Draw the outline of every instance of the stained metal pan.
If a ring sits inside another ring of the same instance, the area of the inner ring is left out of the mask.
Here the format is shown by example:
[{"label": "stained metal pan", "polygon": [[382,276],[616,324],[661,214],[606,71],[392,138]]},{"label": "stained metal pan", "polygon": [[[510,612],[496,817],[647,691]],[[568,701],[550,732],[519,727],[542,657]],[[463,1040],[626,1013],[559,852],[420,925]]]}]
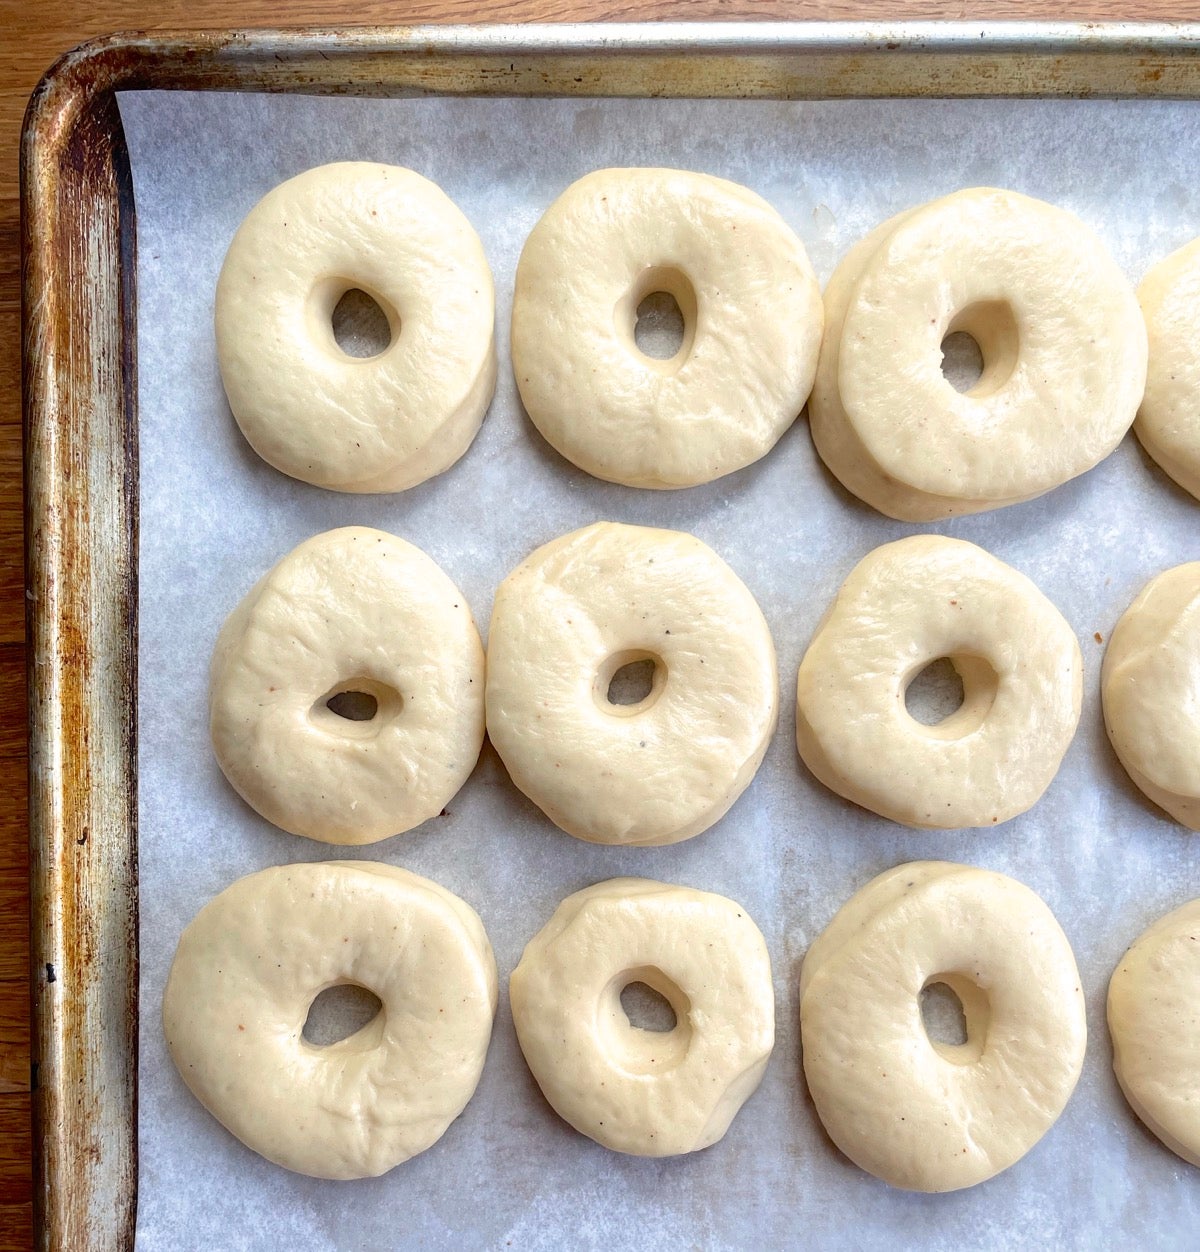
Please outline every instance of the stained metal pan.
[{"label": "stained metal pan", "polygon": [[394,96],[421,94],[806,98],[948,96],[1200,97],[1200,26],[1039,24],[738,24],[698,25],[411,27],[112,36],[70,52],[46,75],[29,104],[21,156],[24,269],[23,341],[29,663],[35,1210],[38,1247],[81,1251],[133,1246],[137,1190],[137,648],[138,443],[136,373],[135,209],[115,93],[124,89],[196,89]]}]

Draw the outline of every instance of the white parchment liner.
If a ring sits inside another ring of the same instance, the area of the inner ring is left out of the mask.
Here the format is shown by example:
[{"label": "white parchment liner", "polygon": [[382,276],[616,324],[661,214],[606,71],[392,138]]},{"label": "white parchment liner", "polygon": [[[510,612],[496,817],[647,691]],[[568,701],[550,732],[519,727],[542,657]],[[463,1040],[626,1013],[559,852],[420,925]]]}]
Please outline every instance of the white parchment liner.
[{"label": "white parchment liner", "polygon": [[[141,474],[140,763],[141,978],[139,1247],[144,1249],[641,1248],[1140,1246],[1192,1246],[1200,1228],[1200,1174],[1160,1147],[1128,1111],[1113,1080],[1103,1008],[1107,979],[1122,950],[1154,918],[1200,892],[1200,842],[1139,798],[1106,745],[1097,692],[1103,638],[1149,576],[1200,553],[1200,509],[1153,467],[1131,437],[1098,469],[1036,502],[929,528],[975,541],[1034,578],[1076,628],[1086,657],[1085,704],[1078,736],[1053,787],[1030,813],[991,832],[911,832],[836,800],[799,764],[793,743],[795,670],[815,623],[848,570],[872,546],[923,529],[886,520],[847,496],[818,463],[802,418],[763,462],[709,486],[663,494],[603,484],[575,470],[542,442],[520,409],[508,364],[507,316],[520,245],[544,208],[573,178],[602,165],[673,165],[737,179],[768,198],[804,239],[822,281],[856,238],[896,210],[967,185],[1004,185],[1072,208],[1097,229],[1131,277],[1200,231],[1200,105],[1162,102],[736,102],[469,100],[362,101],[245,95],[141,93],[121,96],[138,208]],[[497,581],[537,543],[599,518],[692,530],[724,556],[756,594],[773,631],[781,668],[781,725],[758,778],[719,826],[676,848],[637,850],[586,846],[561,834],[513,788],[491,748],[446,816],[388,842],[348,853],[275,831],[237,798],[216,768],[206,733],[208,656],[221,621],[263,570],[303,538],[329,527],[362,522],[417,542],[460,584],[485,630]],[[764,1082],[717,1147],[684,1159],[650,1161],[611,1154],[569,1129],[547,1107],[520,1059],[504,990],[484,1077],[472,1103],[435,1148],[379,1180],[333,1184],[291,1175],[244,1149],[201,1108],[172,1069],[160,1030],[161,993],[179,932],[203,902],[239,876],[269,864],[351,856],[385,860],[435,878],[480,910],[504,978],[562,896],[600,878],[633,873],[715,890],[742,901],[765,933],[775,967],[779,1040]],[[213,291],[223,254],[241,217],[274,184],[316,163],[363,158],[411,166],[443,186],[480,232],[496,278],[501,375],[496,400],[470,453],[446,475],[402,495],[352,498],[295,483],[260,462],[235,429],[219,385],[212,331]],[[874,874],[905,859],[955,859],[1011,873],[1044,895],[1073,941],[1088,998],[1090,1038],[1084,1077],[1060,1122],[1025,1160],[986,1186],[939,1198],[895,1192],[850,1165],[825,1138],[801,1082],[796,987],[804,949],[848,896]]]}]

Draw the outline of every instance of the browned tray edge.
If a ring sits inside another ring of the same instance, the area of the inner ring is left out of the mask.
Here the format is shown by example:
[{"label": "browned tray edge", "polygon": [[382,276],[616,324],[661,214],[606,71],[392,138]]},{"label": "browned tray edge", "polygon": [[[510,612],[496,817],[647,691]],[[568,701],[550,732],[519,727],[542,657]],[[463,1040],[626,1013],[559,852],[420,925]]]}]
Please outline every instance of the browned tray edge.
[{"label": "browned tray edge", "polygon": [[83,1251],[132,1247],[136,1212],[137,898],[136,656],[138,523],[134,203],[115,91],[142,88],[287,91],[330,94],[629,95],[801,98],[907,96],[1200,96],[1200,27],[1158,24],[816,23],[660,24],[362,28],[108,36],[68,53],[49,71],[31,97],[22,138],[23,359],[29,723],[35,1236],[38,1248]]}]

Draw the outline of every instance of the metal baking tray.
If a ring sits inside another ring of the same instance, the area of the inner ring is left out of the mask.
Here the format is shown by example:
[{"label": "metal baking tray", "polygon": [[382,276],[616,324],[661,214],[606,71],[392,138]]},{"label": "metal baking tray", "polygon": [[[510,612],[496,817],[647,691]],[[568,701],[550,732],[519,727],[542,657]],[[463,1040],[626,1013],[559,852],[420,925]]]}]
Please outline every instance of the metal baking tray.
[{"label": "metal baking tray", "polygon": [[69,53],[42,79],[29,104],[22,141],[23,346],[29,669],[35,1221],[37,1247],[81,1251],[133,1246],[137,1195],[137,668],[138,420],[136,382],[135,208],[115,92],[139,88],[309,93],[330,95],[621,96],[808,99],[863,97],[1200,97],[1200,24],[706,24],[411,27],[110,36]]}]

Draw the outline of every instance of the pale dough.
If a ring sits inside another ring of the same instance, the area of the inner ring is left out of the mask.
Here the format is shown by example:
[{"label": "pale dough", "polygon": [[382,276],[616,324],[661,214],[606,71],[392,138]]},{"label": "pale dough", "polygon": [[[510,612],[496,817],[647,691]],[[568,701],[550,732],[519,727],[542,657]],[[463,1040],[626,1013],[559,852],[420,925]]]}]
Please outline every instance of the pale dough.
[{"label": "pale dough", "polygon": [[[927,534],[881,546],[862,559],[847,578],[818,627],[798,670],[797,742],[800,755],[818,779],[840,795],[883,816],[911,826],[948,828],[993,826],[1028,810],[1049,786],[1074,735],[1082,704],[1082,660],[1077,640],[1065,619],[1028,578],[971,543]],[[904,695],[909,684],[929,663],[948,657],[964,683],[963,706],[935,726],[922,725],[907,712]]]},{"label": "pale dough", "polygon": [[[1070,213],[1014,192],[979,187],[959,192],[889,219],[849,252],[826,287],[826,332],[809,412],[814,443],[827,466],[846,488],[888,516],[922,522],[992,508],[1033,498],[1086,471],[1112,452],[1133,420],[1146,378],[1146,334],[1134,292],[1095,234]],[[960,395],[942,373],[942,340],[960,330],[977,340],[985,365],[972,390]]]},{"label": "pale dough", "polygon": [[[370,528],[348,527],[319,534],[299,545],[259,580],[226,621],[217,640],[210,671],[210,728],[216,759],[232,785],[264,818],[295,834],[337,844],[366,844],[405,831],[440,813],[466,780],[478,759],[484,733],[484,652],[468,604],[456,586],[426,554],[400,538]],[[371,720],[351,720],[331,710],[326,702],[343,692],[360,692],[377,700]]]},{"label": "pale dough", "polygon": [[[520,1045],[534,1077],[555,1111],[576,1129],[610,1149],[642,1156],[668,1156],[700,1150],[718,1141],[761,1080],[774,1043],[774,996],[770,961],[762,935],[741,906],[719,895],[637,878],[622,878],[596,884],[567,898],[528,945],[510,979],[510,1000]],[[637,981],[652,987],[672,1005],[677,1025],[667,1033],[632,1026],[619,1000],[623,988]]]},{"label": "pale dough", "polygon": [[[489,634],[487,682],[487,732],[517,786],[565,831],[581,839],[610,844],[667,844],[690,838],[711,826],[725,813],[755,776],[777,722],[777,666],[769,629],[751,593],[723,560],[696,537],[680,532],[600,522],[561,537],[536,550],[503,581],[496,594]],[[621,666],[649,658],[655,663],[651,690],[638,704],[610,704],[609,681]]]},{"label": "pale dough", "polygon": [[[232,412],[254,451],[282,472],[315,485],[346,492],[389,492],[403,490],[447,469],[467,451],[495,390],[494,283],[479,239],[467,219],[439,188],[410,169],[364,162],[345,162],[310,169],[273,189],[249,212],[232,241],[217,284],[215,322],[220,372]],[[382,353],[362,360],[343,352],[333,335],[332,314],[339,300],[350,289],[364,290],[387,315],[393,341]]]},{"label": "pale dough", "polygon": [[[1080,1074],[1086,1043],[1085,1005],[1070,943],[1044,902],[1029,888],[1002,874],[943,862],[915,862],[881,874],[852,897],[808,951],[800,978],[800,1014],[805,1077],[822,1123],[837,1147],[859,1166],[896,1187],[925,1192],[950,1191],[980,1183],[1014,1164],[1042,1138],[1065,1107]],[[926,985],[946,983],[961,1000],[967,1029],[965,1044],[931,1042],[922,1019],[920,996]]]},{"label": "pale dough", "polygon": [[1149,336],[1149,365],[1144,398],[1133,428],[1141,443],[1162,469],[1190,494],[1200,499],[1200,350],[1200,239],[1196,239],[1159,262],[1145,277],[1137,291]]},{"label": "pale dough", "polygon": [[1179,822],[1193,830],[1200,830],[1200,561],[1171,568],[1151,579],[1115,626],[1105,655],[1101,681],[1105,724],[1111,742],[1123,766],[1142,792]]},{"label": "pale dough", "polygon": [[1200,902],[1198,898],[1176,909],[1149,927],[1124,954],[1109,983],[1107,1014],[1114,1051],[1114,1070],[1125,1096],[1140,1119],[1166,1146],[1188,1163],[1200,1167]]},{"label": "pale dough", "polygon": [[[273,867],[240,879],[204,906],[181,936],[163,997],[163,1025],[172,1058],[188,1087],[222,1124],[254,1151],[291,1170],[320,1178],[343,1179],[377,1176],[433,1145],[471,1099],[483,1068],[497,1000],[497,973],[489,941],[474,910],[439,885],[398,868],[371,862],[327,862]],[[301,1034],[313,999],[331,987],[348,983],[363,986],[381,999],[381,1012],[357,1033],[324,1048],[309,1044]]]},{"label": "pale dough", "polygon": [[[811,389],[824,320],[819,289],[804,247],[777,211],[749,189],[711,176],[675,170],[635,168],[598,170],[575,182],[549,207],[524,246],[517,270],[512,319],[513,368],[524,405],[537,428],[563,456],[596,477],[638,487],[675,488],[703,483],[740,469],[765,455],[799,414]],[[659,290],[674,296],[684,320],[684,339],[676,356],[662,362],[640,352],[633,337],[639,303]]]}]

